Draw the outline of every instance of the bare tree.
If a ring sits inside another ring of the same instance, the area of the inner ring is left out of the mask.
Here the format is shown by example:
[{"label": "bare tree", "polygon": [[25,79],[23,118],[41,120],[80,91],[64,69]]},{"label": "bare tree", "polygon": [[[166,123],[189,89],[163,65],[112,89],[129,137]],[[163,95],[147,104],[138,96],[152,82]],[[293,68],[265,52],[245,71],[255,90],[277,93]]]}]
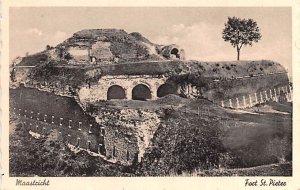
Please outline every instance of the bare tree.
[{"label": "bare tree", "polygon": [[258,42],[261,38],[262,37],[260,31],[259,27],[258,27],[256,22],[252,19],[243,19],[235,17],[228,17],[228,20],[226,24],[225,22],[225,27],[223,30],[223,34],[222,39],[223,37],[224,41],[229,41],[233,47],[237,49],[237,60],[240,60],[240,51],[242,47],[248,45],[252,46],[253,42]]}]

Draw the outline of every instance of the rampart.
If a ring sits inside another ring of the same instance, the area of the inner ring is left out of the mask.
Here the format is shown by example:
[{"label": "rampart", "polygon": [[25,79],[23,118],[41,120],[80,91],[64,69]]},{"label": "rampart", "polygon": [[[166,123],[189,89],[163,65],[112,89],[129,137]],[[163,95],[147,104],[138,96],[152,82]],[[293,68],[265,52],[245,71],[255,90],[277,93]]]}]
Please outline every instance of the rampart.
[{"label": "rampart", "polygon": [[[102,103],[97,110],[87,110],[88,105],[96,105],[101,101],[115,99],[126,99],[141,100],[154,99],[170,94],[186,95],[190,97],[205,98],[221,106],[236,109],[242,109],[270,101],[292,101],[292,89],[285,71],[279,66],[267,62],[257,63],[244,63],[250,65],[249,68],[260,68],[252,72],[245,71],[243,66],[228,65],[227,63],[218,66],[219,70],[213,71],[215,69],[210,64],[205,64],[207,68],[203,68],[201,64],[186,65],[175,62],[165,62],[162,73],[156,74],[155,68],[151,74],[138,74],[136,69],[130,70],[130,74],[119,74],[118,66],[111,65],[105,72],[99,67],[57,66],[39,70],[35,67],[18,67],[19,74],[10,93],[10,106],[20,119],[21,123],[28,129],[39,134],[46,134],[52,129],[58,130],[61,139],[78,148],[90,151],[112,162],[119,162],[125,165],[130,165],[143,159],[144,152],[150,145],[151,140],[157,128],[161,124],[158,115],[154,112],[136,109],[122,108],[123,110],[105,108],[100,110]],[[144,64],[137,70],[146,72],[151,63]],[[189,72],[197,67],[202,68],[197,72]],[[121,67],[126,71],[131,65],[129,64]],[[35,70],[36,78],[32,77],[31,70]],[[177,66],[167,72],[170,65]],[[15,84],[23,84],[24,88],[19,86]]]},{"label": "rampart", "polygon": [[42,135],[48,134],[52,130],[57,130],[60,134],[59,138],[65,142],[83,150],[87,150],[96,154],[111,162],[119,162],[124,165],[130,165],[141,160],[145,150],[150,144],[150,140],[159,124],[160,121],[156,113],[132,109],[117,110],[103,109],[93,112],[93,117],[86,114],[76,103],[72,98],[55,95],[51,93],[23,87],[16,89],[11,89],[10,95],[13,101],[10,101],[10,114],[15,114],[26,129]]},{"label": "rampart", "polygon": [[247,107],[251,107],[257,104],[264,103],[268,101],[278,101],[278,97],[284,95],[287,101],[292,101],[292,89],[290,85],[289,80],[286,73],[274,73],[266,75],[246,76],[233,79],[229,80],[216,80],[209,82],[203,87],[201,89],[202,96],[222,106],[234,108],[238,109]]},{"label": "rampart", "polygon": [[28,130],[43,135],[49,134],[51,130],[57,130],[59,133],[59,139],[67,143],[82,149],[87,150],[104,155],[105,155],[105,150],[103,142],[96,133],[98,132],[92,127],[83,126],[83,125],[74,126],[61,125],[60,119],[49,121],[37,117],[35,118],[26,114],[27,110],[12,108],[16,111],[12,111],[11,113],[15,113],[20,120],[22,125]]},{"label": "rampart", "polygon": [[[77,145],[79,137],[80,147],[87,149],[88,147],[88,141],[91,141],[90,146],[90,150],[97,151],[99,144],[103,144],[103,140],[100,133],[101,126],[96,122],[94,118],[84,113],[84,112],[79,106],[73,98],[58,96],[48,92],[45,92],[34,89],[24,88],[19,88],[17,89],[10,89],[10,113],[15,113],[20,118],[22,122],[26,122],[28,125],[32,124],[32,131],[42,132],[42,130],[45,126],[45,132],[55,128],[59,130],[63,136],[67,138],[71,144]],[[39,126],[38,129],[34,127]]]}]

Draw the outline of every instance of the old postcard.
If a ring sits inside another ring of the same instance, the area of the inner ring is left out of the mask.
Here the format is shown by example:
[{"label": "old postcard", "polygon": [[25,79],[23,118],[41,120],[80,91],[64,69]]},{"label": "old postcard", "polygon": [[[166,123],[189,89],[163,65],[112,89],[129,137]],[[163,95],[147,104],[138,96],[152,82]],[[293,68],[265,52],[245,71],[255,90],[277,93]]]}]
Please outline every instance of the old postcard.
[{"label": "old postcard", "polygon": [[145,189],[169,190],[178,189],[300,189],[299,156],[299,132],[297,128],[299,108],[297,93],[299,85],[300,39],[300,1],[230,1],[225,4],[219,1],[201,2],[167,1],[163,2],[131,1],[126,2],[76,1],[28,1],[15,0],[2,2],[1,33],[2,48],[1,53],[1,119],[2,189]]}]

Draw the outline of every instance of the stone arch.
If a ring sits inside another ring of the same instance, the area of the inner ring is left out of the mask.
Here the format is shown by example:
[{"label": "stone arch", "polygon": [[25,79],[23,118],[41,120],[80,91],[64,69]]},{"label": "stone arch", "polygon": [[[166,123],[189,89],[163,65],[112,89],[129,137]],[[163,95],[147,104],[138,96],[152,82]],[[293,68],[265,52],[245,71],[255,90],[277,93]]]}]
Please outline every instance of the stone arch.
[{"label": "stone arch", "polygon": [[170,53],[172,59],[172,57],[173,55],[175,59],[176,58],[180,59],[180,57],[179,50],[177,48],[173,48]]},{"label": "stone arch", "polygon": [[126,99],[126,95],[125,91],[121,86],[117,85],[113,85],[109,87],[107,91],[107,100],[114,99]]},{"label": "stone arch", "polygon": [[168,59],[177,59],[184,60],[185,58],[184,54],[184,50],[179,48],[178,46],[173,44],[174,45],[164,46],[162,49],[160,54]]},{"label": "stone arch", "polygon": [[144,100],[151,99],[152,97],[151,90],[149,86],[144,84],[139,84],[135,86],[132,90],[132,99],[135,100]]},{"label": "stone arch", "polygon": [[157,97],[161,97],[165,96],[169,94],[177,94],[177,89],[175,85],[173,84],[167,83],[163,83],[165,84],[160,85],[158,89],[157,90]]}]

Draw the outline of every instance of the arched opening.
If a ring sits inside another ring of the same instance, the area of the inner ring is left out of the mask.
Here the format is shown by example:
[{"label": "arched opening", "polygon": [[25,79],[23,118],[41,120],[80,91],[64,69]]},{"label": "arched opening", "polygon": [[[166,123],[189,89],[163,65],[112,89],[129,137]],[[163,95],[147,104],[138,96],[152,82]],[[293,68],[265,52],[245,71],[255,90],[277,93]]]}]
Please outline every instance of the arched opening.
[{"label": "arched opening", "polygon": [[142,100],[151,99],[151,92],[149,88],[145,85],[144,84],[140,84],[136,86],[135,86],[132,91],[132,99],[135,100]]},{"label": "arched opening", "polygon": [[167,96],[165,95],[172,94],[177,94],[177,90],[175,85],[174,84],[170,84],[166,83],[162,85],[158,88],[157,92],[157,96],[160,97]]},{"label": "arched opening", "polygon": [[109,87],[107,93],[107,100],[116,99],[125,99],[126,97],[125,91],[122,87],[117,85],[112,85],[114,86]]},{"label": "arched opening", "polygon": [[180,59],[180,57],[179,50],[177,48],[173,48],[170,53],[172,58],[172,55],[175,55],[173,56],[179,59]]}]

